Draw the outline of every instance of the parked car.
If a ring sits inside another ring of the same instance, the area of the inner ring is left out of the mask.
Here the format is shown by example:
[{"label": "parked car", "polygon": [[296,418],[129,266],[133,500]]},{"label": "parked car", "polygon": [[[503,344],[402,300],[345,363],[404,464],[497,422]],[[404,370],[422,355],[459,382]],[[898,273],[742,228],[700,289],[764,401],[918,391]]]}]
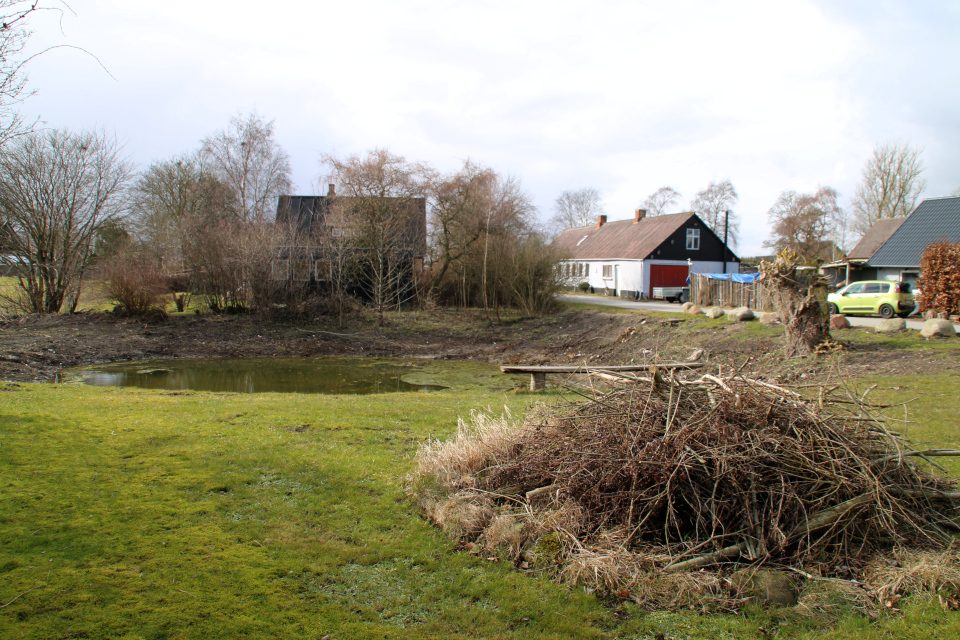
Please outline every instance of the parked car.
[{"label": "parked car", "polygon": [[906,317],[916,308],[916,302],[908,282],[877,281],[862,281],[852,283],[829,295],[827,299],[830,314],[878,314],[885,318],[891,318],[895,316]]}]

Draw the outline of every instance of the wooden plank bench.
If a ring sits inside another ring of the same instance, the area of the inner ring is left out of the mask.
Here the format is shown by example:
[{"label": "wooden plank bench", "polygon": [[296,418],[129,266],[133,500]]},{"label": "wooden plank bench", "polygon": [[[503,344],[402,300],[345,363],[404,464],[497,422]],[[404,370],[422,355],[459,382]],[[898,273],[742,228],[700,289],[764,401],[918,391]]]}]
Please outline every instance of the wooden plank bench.
[{"label": "wooden plank bench", "polygon": [[682,369],[694,369],[704,367],[703,363],[697,362],[687,362],[685,363],[654,363],[630,365],[615,365],[607,366],[603,365],[547,366],[525,365],[502,365],[500,368],[502,373],[531,373],[530,391],[537,391],[545,388],[546,374],[586,374],[591,372],[648,371],[654,366],[659,370]]}]

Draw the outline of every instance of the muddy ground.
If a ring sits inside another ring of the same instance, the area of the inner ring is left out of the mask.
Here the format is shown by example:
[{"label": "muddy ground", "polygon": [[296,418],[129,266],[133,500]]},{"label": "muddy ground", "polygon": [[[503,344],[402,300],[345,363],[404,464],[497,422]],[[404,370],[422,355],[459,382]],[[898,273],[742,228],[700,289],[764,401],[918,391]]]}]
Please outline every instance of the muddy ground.
[{"label": "muddy ground", "polygon": [[[210,357],[331,356],[423,357],[526,364],[622,364],[657,361],[684,360],[701,348],[706,359],[733,361],[775,359],[782,347],[782,328],[698,320],[682,314],[642,313],[609,313],[593,310],[568,308],[547,318],[489,321],[483,312],[443,310],[391,314],[387,327],[377,328],[371,317],[350,317],[343,327],[325,319],[308,321],[274,320],[252,316],[183,316],[152,322],[97,313],[14,318],[0,322],[0,381],[47,381],[63,368],[134,359]],[[853,375],[877,373],[926,373],[960,369],[959,350],[925,349],[919,337],[914,345],[868,338],[860,328],[833,333],[845,346],[843,362]],[[821,366],[835,366],[832,359],[821,359]]]}]

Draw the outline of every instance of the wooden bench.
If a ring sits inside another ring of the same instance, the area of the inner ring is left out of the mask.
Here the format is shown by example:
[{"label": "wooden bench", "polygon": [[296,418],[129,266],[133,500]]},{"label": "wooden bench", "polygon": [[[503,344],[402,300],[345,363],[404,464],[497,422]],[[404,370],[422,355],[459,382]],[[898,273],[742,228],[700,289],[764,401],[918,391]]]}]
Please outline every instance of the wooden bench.
[{"label": "wooden bench", "polygon": [[654,363],[631,365],[615,365],[607,366],[603,365],[549,366],[521,365],[504,365],[499,368],[504,373],[531,373],[530,391],[537,391],[545,388],[545,379],[548,374],[585,374],[593,372],[611,372],[650,371],[651,367],[655,367],[659,370],[682,369],[692,369],[704,367],[703,363],[697,362],[688,362],[684,363]]}]

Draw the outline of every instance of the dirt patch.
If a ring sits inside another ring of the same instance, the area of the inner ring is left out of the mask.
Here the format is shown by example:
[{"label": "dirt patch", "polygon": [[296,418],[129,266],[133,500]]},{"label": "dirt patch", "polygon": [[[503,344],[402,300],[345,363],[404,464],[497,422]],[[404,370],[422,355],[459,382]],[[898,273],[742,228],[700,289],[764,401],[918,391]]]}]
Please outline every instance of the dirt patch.
[{"label": "dirt patch", "polygon": [[[99,313],[27,317],[0,322],[0,380],[43,381],[53,378],[61,369],[89,364],[138,359],[212,357],[328,356],[423,357],[523,364],[626,364],[662,360],[684,360],[701,348],[707,358],[735,359],[762,358],[782,350],[782,329],[758,327],[754,324],[704,321],[679,314],[615,313],[568,309],[544,318],[490,322],[482,312],[442,310],[391,315],[389,326],[378,330],[367,318],[354,318],[343,328],[324,319],[296,322],[271,320],[252,316],[181,316],[156,324]],[[899,341],[863,340],[859,329],[834,332],[847,347],[844,358],[857,374],[904,372],[920,373],[960,369],[955,350],[906,348]]]}]

